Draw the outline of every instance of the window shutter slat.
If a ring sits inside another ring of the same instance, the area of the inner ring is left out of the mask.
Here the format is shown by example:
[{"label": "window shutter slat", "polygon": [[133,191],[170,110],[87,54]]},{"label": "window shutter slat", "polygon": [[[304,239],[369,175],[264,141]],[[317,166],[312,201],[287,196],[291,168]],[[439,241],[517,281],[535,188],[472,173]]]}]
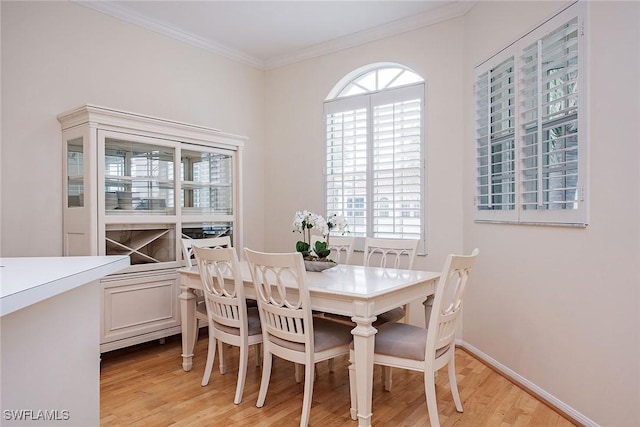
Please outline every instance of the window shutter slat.
[{"label": "window shutter slat", "polygon": [[573,19],[527,47],[521,57],[524,88],[522,92],[523,104],[530,108],[521,111],[522,130],[521,134],[522,178],[522,207],[524,211],[537,210],[566,210],[577,209],[578,179],[578,95],[577,91],[578,67],[578,18]]},{"label": "window shutter slat", "polygon": [[348,210],[356,220],[350,220],[350,229],[355,233],[361,233],[366,225],[357,219],[363,218],[364,202],[366,195],[366,145],[361,142],[367,131],[366,108],[362,108],[346,111],[326,114],[326,143],[327,147],[326,162],[326,197],[327,211],[343,213]]},{"label": "window shutter slat", "polygon": [[486,125],[479,127],[476,134],[477,172],[476,205],[478,210],[515,210],[515,157],[514,136],[515,130],[514,57],[511,56],[488,71],[479,75],[476,81],[476,108],[478,121],[486,121]]},{"label": "window shutter slat", "polygon": [[420,189],[421,177],[420,158],[421,146],[421,110],[422,100],[419,98],[373,106],[373,125],[374,129],[373,142],[373,182],[374,202],[372,207],[373,215],[373,235],[378,237],[421,239],[421,193]]}]

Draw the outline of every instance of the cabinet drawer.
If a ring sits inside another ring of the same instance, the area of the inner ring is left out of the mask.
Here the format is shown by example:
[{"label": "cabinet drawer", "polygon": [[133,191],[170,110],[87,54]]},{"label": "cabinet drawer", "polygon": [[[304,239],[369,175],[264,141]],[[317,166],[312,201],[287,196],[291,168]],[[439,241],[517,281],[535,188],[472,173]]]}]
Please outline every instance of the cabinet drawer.
[{"label": "cabinet drawer", "polygon": [[164,329],[179,326],[180,322],[178,295],[178,290],[175,273],[170,274],[145,276],[137,273],[135,277],[111,278],[102,281],[103,291],[101,344],[154,332]]}]

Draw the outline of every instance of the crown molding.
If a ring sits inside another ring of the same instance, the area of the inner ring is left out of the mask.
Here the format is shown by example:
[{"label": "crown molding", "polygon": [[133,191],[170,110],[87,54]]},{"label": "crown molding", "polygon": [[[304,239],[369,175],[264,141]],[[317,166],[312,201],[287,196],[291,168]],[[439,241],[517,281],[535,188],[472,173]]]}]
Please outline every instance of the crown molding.
[{"label": "crown molding", "polygon": [[233,48],[177,29],[169,26],[159,21],[157,21],[108,1],[72,0],[73,2],[97,11],[166,36],[223,56],[228,58],[260,69],[264,69],[264,61]]},{"label": "crown molding", "polygon": [[133,24],[225,57],[238,62],[263,70],[273,69],[350,48],[395,35],[403,33],[465,15],[473,6],[477,0],[459,1],[407,18],[399,20],[367,30],[339,38],[288,54],[275,57],[266,61],[220,43],[191,34],[171,27],[162,22],[154,20],[109,1],[71,0],[75,3]]},{"label": "crown molding", "polygon": [[265,61],[265,69],[271,69],[299,62],[364,44],[438,23],[465,15],[477,1],[459,1],[407,18],[342,37],[301,50],[289,55],[283,55]]}]

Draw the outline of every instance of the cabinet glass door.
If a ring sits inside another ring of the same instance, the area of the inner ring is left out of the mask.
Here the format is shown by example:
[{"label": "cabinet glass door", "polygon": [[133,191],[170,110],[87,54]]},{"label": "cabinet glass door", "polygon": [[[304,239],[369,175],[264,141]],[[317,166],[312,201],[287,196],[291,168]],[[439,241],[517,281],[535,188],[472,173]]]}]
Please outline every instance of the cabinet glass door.
[{"label": "cabinet glass door", "polygon": [[67,187],[68,207],[84,207],[84,161],[83,138],[81,137],[67,141]]},{"label": "cabinet glass door", "polygon": [[188,215],[233,215],[233,189],[232,185],[233,175],[233,153],[207,152],[183,148],[181,152],[181,170],[182,188],[181,197],[182,213]]},{"label": "cabinet glass door", "polygon": [[174,184],[174,148],[165,146],[122,140],[113,138],[105,138],[104,173],[105,210],[107,215],[126,214],[159,214],[170,215],[175,214],[174,197],[175,193]]}]

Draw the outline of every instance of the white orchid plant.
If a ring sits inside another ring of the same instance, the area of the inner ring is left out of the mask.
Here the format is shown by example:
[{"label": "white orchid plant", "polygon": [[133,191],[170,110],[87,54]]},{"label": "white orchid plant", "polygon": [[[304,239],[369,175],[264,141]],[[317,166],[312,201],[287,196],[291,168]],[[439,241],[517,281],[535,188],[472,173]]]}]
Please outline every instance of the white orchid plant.
[{"label": "white orchid plant", "polygon": [[[297,242],[296,247],[296,251],[301,252],[304,258],[308,260],[326,260],[331,251],[328,248],[330,233],[335,230],[344,233],[346,232],[347,224],[346,220],[341,216],[334,213],[330,215],[326,219],[319,215],[306,210],[296,212],[292,224],[294,232],[300,232],[303,236],[303,240]],[[315,229],[324,237],[325,241],[317,241],[312,249],[311,246],[311,229]]]}]

